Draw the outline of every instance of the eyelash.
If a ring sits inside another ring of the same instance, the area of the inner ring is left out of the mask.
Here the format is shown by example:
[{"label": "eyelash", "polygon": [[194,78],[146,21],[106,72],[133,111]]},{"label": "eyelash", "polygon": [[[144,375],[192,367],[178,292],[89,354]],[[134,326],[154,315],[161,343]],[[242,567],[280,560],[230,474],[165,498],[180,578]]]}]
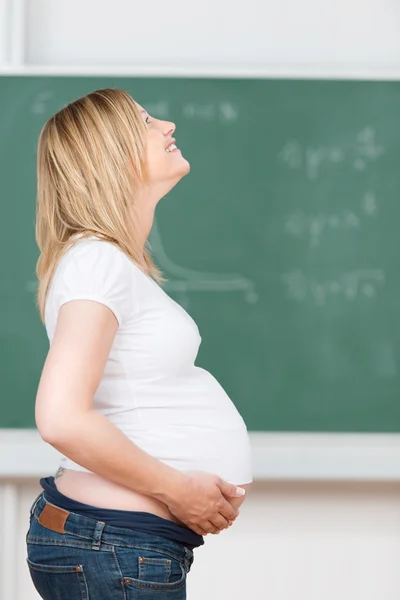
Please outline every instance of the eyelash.
[{"label": "eyelash", "polygon": [[149,117],[148,115],[145,120],[145,121],[148,125],[151,121],[148,121]]}]

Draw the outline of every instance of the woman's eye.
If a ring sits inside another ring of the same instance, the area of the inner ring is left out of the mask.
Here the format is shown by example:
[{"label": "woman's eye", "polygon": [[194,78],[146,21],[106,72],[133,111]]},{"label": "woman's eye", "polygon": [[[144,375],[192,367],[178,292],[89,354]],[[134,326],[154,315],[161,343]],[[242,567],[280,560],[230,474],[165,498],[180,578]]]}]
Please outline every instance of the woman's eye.
[{"label": "woman's eye", "polygon": [[149,121],[149,118],[151,117],[147,116],[145,120],[145,121],[148,125],[151,121]]}]

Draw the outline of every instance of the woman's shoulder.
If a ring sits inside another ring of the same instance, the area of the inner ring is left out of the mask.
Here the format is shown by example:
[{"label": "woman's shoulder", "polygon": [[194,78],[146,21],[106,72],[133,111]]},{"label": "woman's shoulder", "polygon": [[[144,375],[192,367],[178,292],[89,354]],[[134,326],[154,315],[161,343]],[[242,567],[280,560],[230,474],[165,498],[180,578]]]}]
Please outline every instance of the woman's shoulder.
[{"label": "woman's shoulder", "polygon": [[130,317],[137,309],[144,275],[137,274],[140,270],[125,252],[111,242],[91,236],[75,240],[62,256],[57,267],[48,296],[53,298],[52,302],[56,312],[63,303],[76,299],[83,299],[94,300],[104,303],[112,309],[120,323]]},{"label": "woman's shoulder", "polygon": [[99,254],[106,256],[125,256],[128,260],[128,256],[124,253],[122,249],[112,242],[93,235],[84,237],[76,236],[70,239],[69,245],[63,256],[70,258],[87,255],[87,256]]},{"label": "woman's shoulder", "polygon": [[72,239],[70,245],[61,257],[58,270],[62,272],[73,264],[80,267],[80,269],[101,271],[106,272],[117,269],[117,271],[128,271],[135,273],[142,270],[136,264],[119,246],[108,240],[102,239],[94,236],[76,237],[76,239]]},{"label": "woman's shoulder", "polygon": [[73,287],[95,287],[99,289],[104,286],[106,288],[116,284],[120,286],[140,288],[147,276],[123,250],[112,242],[93,236],[74,239],[62,255],[55,269],[53,280],[54,288],[67,285]]}]

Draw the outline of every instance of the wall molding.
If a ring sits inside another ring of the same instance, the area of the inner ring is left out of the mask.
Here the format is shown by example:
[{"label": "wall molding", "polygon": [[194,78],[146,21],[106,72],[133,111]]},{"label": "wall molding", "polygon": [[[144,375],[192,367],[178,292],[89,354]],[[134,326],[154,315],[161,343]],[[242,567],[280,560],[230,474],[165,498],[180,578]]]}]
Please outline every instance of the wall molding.
[{"label": "wall molding", "polygon": [[19,76],[60,76],[157,77],[232,78],[252,79],[257,78],[286,79],[316,79],[396,81],[400,79],[400,64],[390,65],[371,64],[367,66],[342,64],[335,65],[323,64],[298,64],[294,65],[286,64],[244,65],[217,65],[213,64],[195,65],[181,65],[177,64],[169,65],[143,65],[137,64],[133,65],[31,65],[22,63],[22,58],[24,51],[21,32],[14,43],[14,64],[0,64],[0,75]]},{"label": "wall molding", "polygon": [[[252,452],[254,480],[335,480],[368,481],[400,481],[400,434],[310,433],[273,433],[249,431]],[[54,474],[57,470],[60,453],[42,439],[36,429],[14,429],[2,428],[0,432],[0,478],[36,478]]]}]

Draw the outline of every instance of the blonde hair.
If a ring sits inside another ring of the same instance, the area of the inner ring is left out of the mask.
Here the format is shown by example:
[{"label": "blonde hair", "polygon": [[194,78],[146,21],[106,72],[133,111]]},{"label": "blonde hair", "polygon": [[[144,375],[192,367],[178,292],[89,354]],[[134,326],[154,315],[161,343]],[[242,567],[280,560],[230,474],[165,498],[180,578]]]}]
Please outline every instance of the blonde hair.
[{"label": "blonde hair", "polygon": [[45,123],[38,140],[37,169],[36,243],[41,251],[35,270],[39,283],[36,298],[37,305],[43,323],[46,294],[60,258],[74,243],[74,236],[79,233],[80,239],[93,235],[112,243],[121,249],[139,266],[145,266],[147,273],[160,283],[165,280],[153,261],[148,240],[144,246],[139,242],[134,197],[135,190],[146,181],[145,153],[146,127],[135,102],[127,92],[119,89],[100,89],[72,102],[55,114]]}]

